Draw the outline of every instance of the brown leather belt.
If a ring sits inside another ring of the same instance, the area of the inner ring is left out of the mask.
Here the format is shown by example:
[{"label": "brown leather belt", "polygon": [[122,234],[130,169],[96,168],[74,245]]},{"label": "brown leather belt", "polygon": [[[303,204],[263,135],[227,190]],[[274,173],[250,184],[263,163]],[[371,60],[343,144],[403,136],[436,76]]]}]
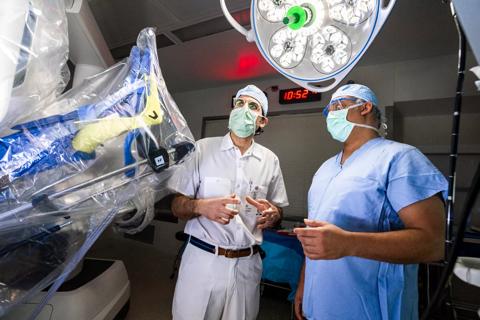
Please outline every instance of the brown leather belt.
[{"label": "brown leather belt", "polygon": [[224,256],[228,258],[237,258],[249,256],[258,253],[259,251],[258,245],[254,245],[253,247],[252,245],[252,249],[248,248],[236,250],[220,248],[219,246],[218,251],[218,255],[220,255]]},{"label": "brown leather belt", "polygon": [[[259,252],[259,245],[255,245],[250,248],[237,249],[237,250],[218,247],[218,255],[224,256],[227,258],[237,258],[249,256],[255,254]],[[205,251],[215,254],[216,252],[215,246],[201,240],[193,236],[189,235],[189,243]]]}]

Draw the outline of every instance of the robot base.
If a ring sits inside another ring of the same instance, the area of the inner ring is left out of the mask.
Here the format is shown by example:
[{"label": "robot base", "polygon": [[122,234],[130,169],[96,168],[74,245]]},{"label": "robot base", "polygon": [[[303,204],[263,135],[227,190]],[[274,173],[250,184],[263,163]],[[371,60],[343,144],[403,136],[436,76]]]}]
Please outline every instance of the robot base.
[{"label": "robot base", "polygon": [[[43,309],[36,320],[61,320],[65,319],[74,320],[104,320],[123,319],[128,312],[130,293],[130,283],[126,269],[122,261],[118,260],[107,260],[87,258],[84,261],[82,270],[75,276],[63,284],[58,291]],[[20,305],[7,314],[2,320],[10,320],[27,319],[37,305],[46,294],[48,287],[28,302]]]}]

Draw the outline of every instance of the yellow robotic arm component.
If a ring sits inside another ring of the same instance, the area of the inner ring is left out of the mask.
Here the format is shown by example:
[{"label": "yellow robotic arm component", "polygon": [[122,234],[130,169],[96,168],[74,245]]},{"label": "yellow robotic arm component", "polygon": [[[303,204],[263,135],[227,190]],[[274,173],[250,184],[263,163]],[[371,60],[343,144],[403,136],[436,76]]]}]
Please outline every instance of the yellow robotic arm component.
[{"label": "yellow robotic arm component", "polygon": [[149,88],[146,99],[146,104],[142,113],[136,116],[128,117],[120,117],[114,116],[95,120],[95,123],[85,125],[76,135],[71,144],[75,150],[87,153],[92,153],[101,144],[126,132],[148,126],[158,125],[162,123],[164,113],[162,109],[158,93],[157,83],[154,75],[150,75],[146,87]]}]

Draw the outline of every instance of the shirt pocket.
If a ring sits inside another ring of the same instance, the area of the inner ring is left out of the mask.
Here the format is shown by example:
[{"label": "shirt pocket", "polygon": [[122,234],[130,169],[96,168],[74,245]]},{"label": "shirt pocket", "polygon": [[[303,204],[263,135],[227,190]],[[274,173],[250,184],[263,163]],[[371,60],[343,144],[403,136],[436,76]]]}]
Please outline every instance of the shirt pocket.
[{"label": "shirt pocket", "polygon": [[232,192],[232,184],[231,180],[225,178],[217,177],[203,177],[198,193],[198,198],[203,198],[224,197],[230,195]]}]

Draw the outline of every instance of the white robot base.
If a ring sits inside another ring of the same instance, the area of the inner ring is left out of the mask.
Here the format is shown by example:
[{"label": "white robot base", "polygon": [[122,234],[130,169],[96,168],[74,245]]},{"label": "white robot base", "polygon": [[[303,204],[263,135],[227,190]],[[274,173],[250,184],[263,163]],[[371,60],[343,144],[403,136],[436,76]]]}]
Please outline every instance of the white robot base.
[{"label": "white robot base", "polygon": [[[464,257],[459,257],[455,266],[454,271],[455,275],[459,278],[465,282],[475,286],[480,287],[480,258]],[[480,308],[478,311],[479,318],[480,316]]]},{"label": "white robot base", "polygon": [[[61,320],[65,319],[74,320],[106,320],[121,319],[125,317],[129,307],[130,291],[130,283],[125,266],[121,260],[109,260],[86,258],[83,263],[83,267],[79,273],[64,283],[59,290],[42,310],[36,320]],[[16,307],[1,320],[26,319],[31,314],[37,305],[47,293],[48,288],[41,292],[28,302],[20,305]]]}]

